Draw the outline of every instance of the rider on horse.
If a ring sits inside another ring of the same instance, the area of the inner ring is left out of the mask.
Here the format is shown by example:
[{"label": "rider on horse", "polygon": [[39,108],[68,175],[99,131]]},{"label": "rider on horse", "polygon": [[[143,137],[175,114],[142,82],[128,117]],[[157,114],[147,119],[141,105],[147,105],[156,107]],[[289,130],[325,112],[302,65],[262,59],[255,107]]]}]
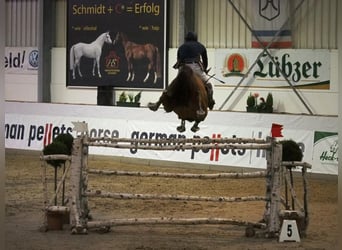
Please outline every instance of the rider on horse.
[{"label": "rider on horse", "polygon": [[207,68],[208,64],[207,51],[204,45],[197,41],[197,37],[196,33],[192,32],[188,32],[185,38],[185,42],[178,48],[177,55],[177,62],[174,66],[174,68],[181,68],[185,64],[192,68],[192,69],[202,80],[204,84],[207,91],[208,101],[208,106],[211,111],[215,103],[213,96],[213,88],[210,82],[208,82],[210,78],[207,74]]}]

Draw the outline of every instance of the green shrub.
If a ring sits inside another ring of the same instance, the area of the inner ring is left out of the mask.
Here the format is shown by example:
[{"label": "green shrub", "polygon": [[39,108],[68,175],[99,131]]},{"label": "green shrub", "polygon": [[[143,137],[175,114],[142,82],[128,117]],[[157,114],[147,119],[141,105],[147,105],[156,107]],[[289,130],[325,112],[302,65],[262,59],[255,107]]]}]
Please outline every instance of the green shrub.
[{"label": "green shrub", "polygon": [[[59,141],[55,141],[50,144],[44,147],[43,152],[44,155],[51,155],[62,154],[69,155],[69,151],[67,145]],[[59,167],[61,167],[65,162],[65,160],[47,160],[47,163],[51,165],[56,168]]]},{"label": "green shrub", "polygon": [[282,152],[282,161],[302,161],[303,155],[302,151],[296,142],[292,140],[284,140],[279,142],[283,145]]}]

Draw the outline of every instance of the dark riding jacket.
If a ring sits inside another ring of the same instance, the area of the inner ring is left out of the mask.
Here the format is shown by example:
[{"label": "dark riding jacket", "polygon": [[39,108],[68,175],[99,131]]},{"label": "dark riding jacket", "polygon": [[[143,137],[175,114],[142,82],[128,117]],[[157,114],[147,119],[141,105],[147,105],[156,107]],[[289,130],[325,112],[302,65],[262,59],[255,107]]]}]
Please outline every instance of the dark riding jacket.
[{"label": "dark riding jacket", "polygon": [[177,52],[177,63],[181,64],[186,63],[193,63],[193,62],[201,64],[203,66],[203,70],[207,70],[208,62],[207,51],[204,45],[197,41],[191,40],[186,42],[180,46]]}]

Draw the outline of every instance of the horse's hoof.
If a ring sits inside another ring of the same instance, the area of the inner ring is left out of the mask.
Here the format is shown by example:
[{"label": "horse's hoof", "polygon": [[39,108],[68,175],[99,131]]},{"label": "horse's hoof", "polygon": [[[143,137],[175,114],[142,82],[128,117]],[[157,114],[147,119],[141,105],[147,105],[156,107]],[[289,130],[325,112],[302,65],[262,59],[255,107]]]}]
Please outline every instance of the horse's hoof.
[{"label": "horse's hoof", "polygon": [[177,129],[177,131],[181,133],[185,131],[185,127],[183,126],[178,126]]},{"label": "horse's hoof", "polygon": [[196,132],[200,130],[201,129],[197,126],[193,126],[191,129],[191,131],[195,133]]},{"label": "horse's hoof", "polygon": [[158,110],[158,106],[154,103],[148,103],[148,108],[153,111],[157,111]]}]

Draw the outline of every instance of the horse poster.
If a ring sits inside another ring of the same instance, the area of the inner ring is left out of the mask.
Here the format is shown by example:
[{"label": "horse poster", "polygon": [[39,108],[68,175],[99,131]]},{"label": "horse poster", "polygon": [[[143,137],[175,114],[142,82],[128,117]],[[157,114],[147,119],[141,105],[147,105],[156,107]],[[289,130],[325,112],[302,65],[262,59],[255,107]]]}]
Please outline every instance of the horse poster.
[{"label": "horse poster", "polygon": [[115,0],[103,1],[90,0],[84,1],[72,0],[68,2],[67,43],[67,71],[67,87],[86,87],[105,86],[146,89],[164,89],[166,60],[166,0],[128,1],[119,1]]}]

